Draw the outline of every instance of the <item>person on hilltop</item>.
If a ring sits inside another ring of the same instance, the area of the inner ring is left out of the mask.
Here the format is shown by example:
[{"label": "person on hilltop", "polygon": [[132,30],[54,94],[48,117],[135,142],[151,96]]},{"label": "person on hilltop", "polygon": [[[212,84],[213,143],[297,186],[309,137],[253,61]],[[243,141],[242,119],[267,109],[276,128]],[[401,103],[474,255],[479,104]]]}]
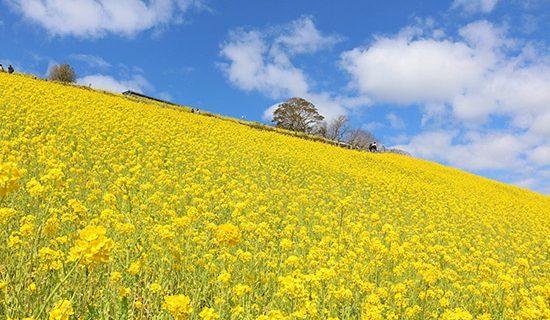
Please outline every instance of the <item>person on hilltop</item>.
[{"label": "person on hilltop", "polygon": [[4,72],[5,71],[3,66],[4,65],[0,64],[0,72]]},{"label": "person on hilltop", "polygon": [[8,69],[8,73],[12,74],[14,71],[14,67],[13,69],[12,65],[9,65]]},{"label": "person on hilltop", "polygon": [[372,152],[376,152],[377,150],[377,144],[375,140],[374,142],[372,142],[369,146],[369,151]]}]

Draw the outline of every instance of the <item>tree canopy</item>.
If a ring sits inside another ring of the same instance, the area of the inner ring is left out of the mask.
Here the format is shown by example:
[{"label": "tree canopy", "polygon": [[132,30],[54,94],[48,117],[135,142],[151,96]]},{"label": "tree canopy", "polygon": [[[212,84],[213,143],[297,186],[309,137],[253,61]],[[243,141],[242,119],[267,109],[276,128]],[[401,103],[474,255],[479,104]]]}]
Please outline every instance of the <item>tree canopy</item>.
[{"label": "tree canopy", "polygon": [[49,79],[55,81],[67,82],[71,83],[75,82],[76,78],[76,74],[72,67],[68,64],[63,64],[59,65],[53,65],[49,71]]},{"label": "tree canopy", "polygon": [[314,132],[316,125],[325,118],[319,113],[315,106],[310,102],[302,98],[294,97],[281,104],[280,103],[274,113],[272,122],[278,127],[290,130],[308,133]]}]

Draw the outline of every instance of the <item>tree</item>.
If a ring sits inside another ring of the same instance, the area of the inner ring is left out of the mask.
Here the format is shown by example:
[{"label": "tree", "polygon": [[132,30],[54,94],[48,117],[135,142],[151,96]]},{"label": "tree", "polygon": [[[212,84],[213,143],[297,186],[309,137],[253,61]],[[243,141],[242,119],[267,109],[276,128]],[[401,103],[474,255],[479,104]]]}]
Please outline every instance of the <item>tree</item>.
[{"label": "tree", "polygon": [[371,143],[376,141],[376,139],[373,134],[369,132],[362,129],[355,129],[350,131],[346,139],[349,144],[357,148],[362,149],[367,149]]},{"label": "tree", "polygon": [[325,118],[319,114],[315,106],[310,102],[298,97],[294,97],[281,104],[280,103],[274,112],[272,122],[278,127],[290,130],[308,133],[314,133],[316,126]]},{"label": "tree", "polygon": [[349,121],[347,117],[342,114],[328,123],[324,121],[319,125],[318,132],[319,135],[330,140],[339,141],[343,141],[346,134],[350,128],[348,124]]},{"label": "tree", "polygon": [[49,73],[49,79],[51,80],[72,83],[74,83],[76,79],[76,75],[73,69],[70,65],[66,64],[62,64],[60,65],[55,65],[50,68]]}]

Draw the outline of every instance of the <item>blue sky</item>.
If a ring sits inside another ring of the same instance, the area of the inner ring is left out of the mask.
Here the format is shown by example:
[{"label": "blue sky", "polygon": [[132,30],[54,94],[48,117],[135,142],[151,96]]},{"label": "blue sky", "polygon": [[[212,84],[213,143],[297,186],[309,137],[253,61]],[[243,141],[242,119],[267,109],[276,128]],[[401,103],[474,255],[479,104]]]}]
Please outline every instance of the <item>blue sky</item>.
[{"label": "blue sky", "polygon": [[69,63],[76,69],[79,83],[114,91],[133,89],[182,104],[253,121],[268,122],[273,106],[295,95],[311,100],[328,119],[346,114],[355,126],[370,130],[387,146],[402,148],[417,157],[435,161],[494,179],[550,195],[550,0],[345,1],[161,0],[0,0],[0,63],[13,65],[17,70],[45,77],[49,68],[55,63]]}]

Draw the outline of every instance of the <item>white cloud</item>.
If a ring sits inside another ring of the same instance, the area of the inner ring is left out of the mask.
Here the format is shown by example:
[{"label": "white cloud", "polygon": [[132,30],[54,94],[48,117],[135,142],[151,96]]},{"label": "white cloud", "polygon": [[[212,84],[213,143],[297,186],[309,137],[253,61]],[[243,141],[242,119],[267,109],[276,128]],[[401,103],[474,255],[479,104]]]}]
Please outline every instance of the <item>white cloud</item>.
[{"label": "white cloud", "polygon": [[130,36],[142,31],[168,24],[180,22],[184,13],[192,6],[202,4],[197,0],[153,0],[149,1],[133,0],[4,0],[9,6],[28,20],[38,24],[54,35],[64,36],[71,35],[81,37],[101,37],[108,33],[115,33]]},{"label": "white cloud", "polygon": [[82,85],[89,86],[95,88],[114,92],[121,93],[127,90],[131,90],[139,92],[143,92],[152,88],[151,84],[141,75],[137,75],[129,79],[119,80],[107,75],[98,74],[94,75],[90,75],[77,79],[77,83]]},{"label": "white cloud", "polygon": [[378,38],[369,48],[357,48],[342,54],[342,66],[353,77],[353,86],[358,89],[361,93],[369,95],[379,102],[389,102],[405,104],[416,103],[433,103],[442,102],[462,92],[463,89],[481,78],[483,71],[480,61],[474,58],[474,51],[464,43],[457,43],[446,40],[441,41],[430,39],[412,39],[400,36],[395,38]]},{"label": "white cloud", "polygon": [[[327,92],[318,92],[311,88],[310,81],[304,71],[293,64],[291,58],[298,54],[311,54],[335,44],[340,39],[333,35],[323,35],[316,27],[311,17],[303,16],[283,26],[276,27],[264,32],[256,30],[246,31],[241,29],[232,31],[228,41],[222,44],[220,54],[229,62],[219,63],[220,67],[232,84],[245,91],[257,91],[277,100],[285,100],[292,97],[298,96],[312,102],[328,120],[346,112],[346,107],[353,107],[370,101],[363,98],[353,98],[337,96]],[[264,119],[270,118],[277,105],[273,105],[264,112]]]},{"label": "white cloud", "polygon": [[498,1],[499,0],[454,0],[451,8],[455,9],[459,8],[463,10],[467,13],[474,13],[478,12],[485,13],[490,13],[495,7]]},{"label": "white cloud", "polygon": [[[550,99],[550,56],[528,44],[521,44],[516,40],[507,38],[505,31],[484,20],[466,25],[458,31],[462,39],[439,39],[423,37],[421,33],[402,32],[394,37],[379,37],[367,48],[357,48],[342,54],[342,66],[352,77],[351,86],[356,88],[360,93],[370,96],[377,102],[388,102],[406,105],[421,104],[431,116],[445,111],[446,106],[450,106],[455,116],[466,124],[481,124],[491,116],[499,115],[511,118],[512,122],[522,128],[531,127],[536,131],[547,133],[550,114],[546,116]],[[435,114],[430,106],[439,106]]]},{"label": "white cloud", "polygon": [[487,20],[479,20],[466,25],[459,29],[459,34],[470,46],[484,50],[489,50],[500,47],[502,45],[512,41],[505,38],[505,30],[498,28]]},{"label": "white cloud", "polygon": [[540,183],[539,179],[531,178],[526,178],[514,182],[511,184],[524,188],[532,188],[536,186],[536,185]]},{"label": "white cloud", "polygon": [[442,158],[446,155],[446,152],[449,148],[456,133],[441,131],[429,131],[415,136],[411,138],[408,144],[394,146],[397,148],[402,149],[416,156],[439,161],[446,159]]},{"label": "white cloud", "polygon": [[549,165],[550,167],[550,144],[546,144],[548,145],[543,145],[539,146],[530,152],[529,157],[530,160],[539,165]]},{"label": "white cloud", "polygon": [[281,102],[276,103],[265,109],[262,115],[262,119],[267,122],[271,121],[272,117],[273,119],[273,114],[274,112],[277,108],[279,104],[284,103],[284,101],[279,101]]},{"label": "white cloud", "polygon": [[404,129],[406,125],[405,126],[405,122],[395,114],[394,113],[390,113],[386,115],[386,119],[390,122],[390,126],[395,129]]},{"label": "white cloud", "polygon": [[248,91],[256,90],[275,98],[303,95],[308,92],[309,86],[306,77],[302,71],[291,64],[285,54],[279,50],[270,53],[270,48],[259,32],[255,31],[246,32],[244,31],[234,31],[230,37],[230,41],[222,46],[221,55],[231,62],[220,65],[231,82],[241,89]]},{"label": "white cloud", "polygon": [[534,133],[539,134],[547,139],[550,139],[550,110],[547,110],[547,112],[539,116],[532,120],[532,124],[531,129]]},{"label": "white cloud", "polygon": [[322,49],[332,46],[340,41],[340,37],[333,35],[322,35],[321,33],[316,27],[311,17],[307,16],[304,16],[299,19],[293,21],[286,26],[283,27],[280,35],[275,39],[275,43],[283,46],[287,48],[290,53],[313,53]]},{"label": "white cloud", "polygon": [[[502,61],[502,64],[490,72],[474,87],[453,98],[450,102],[457,117],[464,120],[482,120],[491,114],[497,114],[510,116],[514,119],[518,118],[516,123],[521,122],[519,118],[525,119],[525,115],[530,115],[533,119],[546,111],[550,102],[550,65],[542,63],[535,63],[530,65],[518,64],[514,61]],[[548,125],[547,121],[538,130],[545,131],[544,127]]]},{"label": "white cloud", "polygon": [[[396,147],[407,151],[414,155],[421,157],[438,161],[442,161],[463,169],[475,171],[486,170],[502,170],[525,171],[527,163],[523,159],[533,146],[536,140],[531,136],[527,134],[521,135],[516,135],[508,133],[492,132],[483,134],[476,132],[471,132],[465,136],[459,135],[459,131],[448,132],[446,131],[428,131],[419,134],[411,138],[408,144],[400,145]],[[459,138],[466,138],[461,142],[455,141]]]},{"label": "white cloud", "polygon": [[90,67],[97,68],[106,68],[111,66],[111,64],[106,61],[102,58],[101,57],[87,54],[72,54],[74,55],[70,55],[70,58],[74,60],[81,61],[85,63]]}]

